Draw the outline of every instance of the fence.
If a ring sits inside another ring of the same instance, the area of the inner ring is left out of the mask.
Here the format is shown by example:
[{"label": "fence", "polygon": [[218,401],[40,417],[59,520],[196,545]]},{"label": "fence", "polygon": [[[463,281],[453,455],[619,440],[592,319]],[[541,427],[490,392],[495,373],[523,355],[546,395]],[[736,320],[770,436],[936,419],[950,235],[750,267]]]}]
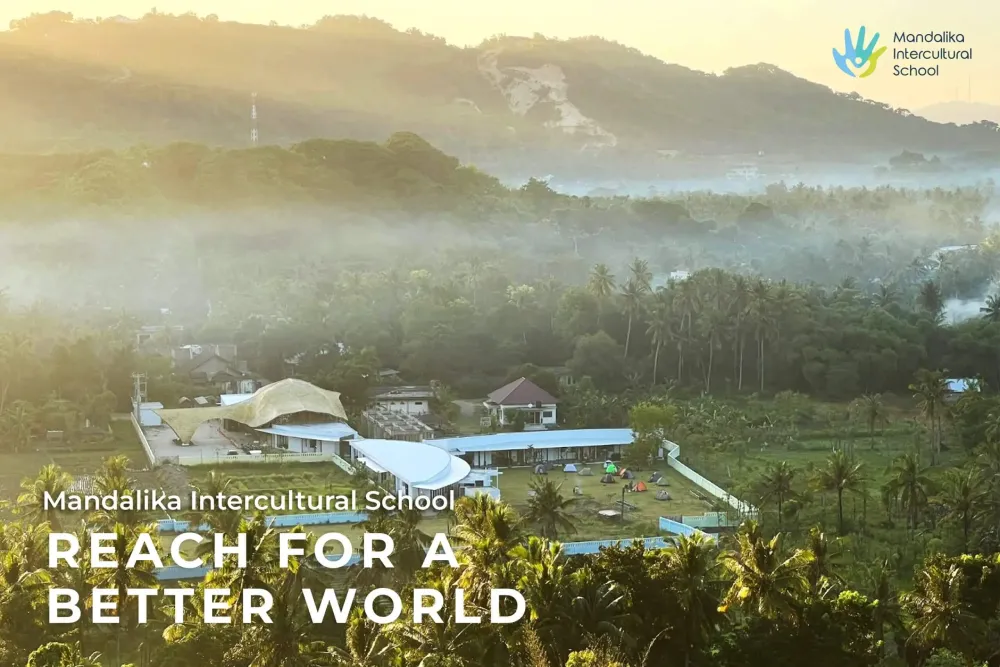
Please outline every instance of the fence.
[{"label": "fence", "polygon": [[[282,463],[335,462],[340,461],[339,465],[343,470],[346,463],[333,453],[302,453],[290,452],[255,454],[251,455],[242,453],[231,455],[215,450],[192,455],[179,455],[171,459],[180,466],[191,466],[225,464]],[[349,474],[353,474],[352,467]]]},{"label": "fence", "polygon": [[710,512],[702,515],[684,516],[680,518],[680,522],[692,527],[701,529],[710,528],[724,528],[738,525],[740,521],[734,519],[724,512]]},{"label": "fence", "polygon": [[[627,547],[637,541],[642,541],[645,549],[662,549],[670,547],[670,540],[658,536],[656,537],[646,537],[563,543],[562,548],[563,554],[569,556],[587,555],[599,553],[602,548],[617,547]],[[177,566],[169,566],[156,570],[155,574],[160,581],[199,580],[204,578],[211,571],[212,567],[184,568]],[[358,554],[353,554],[348,561],[347,566],[354,566],[362,560]],[[663,521],[670,521],[661,518],[661,530]]]},{"label": "fence", "polygon": [[149,461],[151,466],[155,466],[158,461],[152,451],[148,441],[138,421],[137,420],[134,412],[130,412],[130,420]]},{"label": "fence", "polygon": [[757,512],[756,508],[732,496],[728,492],[693,470],[678,460],[680,447],[675,443],[666,441],[668,451],[667,460],[668,465],[680,474],[706,492],[716,498],[725,502],[739,512],[741,516],[753,517]]},{"label": "fence", "polygon": [[711,541],[717,541],[716,536],[704,532],[687,524],[660,517],[659,520],[659,529],[662,531],[684,536],[689,537],[699,534]]},{"label": "fence", "polygon": [[[326,525],[332,525],[350,523],[360,523],[367,520],[368,514],[361,512],[330,512],[328,513],[310,513],[269,516],[266,520],[275,527],[284,527]],[[158,530],[162,533],[178,533],[196,530],[207,532],[211,530],[209,526],[203,525],[196,529],[192,528],[190,522],[182,520],[165,519],[158,521]]]}]

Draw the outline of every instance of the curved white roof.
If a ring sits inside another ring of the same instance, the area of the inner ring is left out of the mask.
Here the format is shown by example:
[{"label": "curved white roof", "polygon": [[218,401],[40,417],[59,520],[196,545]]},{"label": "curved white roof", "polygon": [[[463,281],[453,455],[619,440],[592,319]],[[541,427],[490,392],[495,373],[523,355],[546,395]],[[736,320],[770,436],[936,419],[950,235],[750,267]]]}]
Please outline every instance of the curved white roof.
[{"label": "curved white roof", "polygon": [[471,470],[469,464],[438,447],[419,442],[372,439],[355,440],[351,444],[366,460],[391,473],[411,486],[419,489],[436,490],[456,483],[467,477]]},{"label": "curved white roof", "polygon": [[265,433],[305,439],[309,439],[327,442],[335,442],[343,438],[354,438],[360,435],[347,424],[342,422],[328,422],[330,423],[296,425],[292,424],[282,425],[276,425],[269,428],[256,429],[257,431]]}]

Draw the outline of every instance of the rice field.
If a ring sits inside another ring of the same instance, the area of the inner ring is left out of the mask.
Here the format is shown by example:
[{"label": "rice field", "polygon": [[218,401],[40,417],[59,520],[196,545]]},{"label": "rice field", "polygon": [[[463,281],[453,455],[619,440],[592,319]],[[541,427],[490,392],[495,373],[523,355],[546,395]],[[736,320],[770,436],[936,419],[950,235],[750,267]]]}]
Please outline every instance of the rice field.
[{"label": "rice field", "polygon": [[22,479],[35,477],[43,466],[54,463],[78,479],[95,473],[106,458],[119,455],[127,455],[134,470],[146,469],[149,464],[130,422],[126,420],[116,420],[111,423],[112,433],[106,438],[95,437],[77,438],[60,442],[51,442],[41,439],[35,441],[30,451],[0,454],[0,497],[11,499],[16,498]]}]

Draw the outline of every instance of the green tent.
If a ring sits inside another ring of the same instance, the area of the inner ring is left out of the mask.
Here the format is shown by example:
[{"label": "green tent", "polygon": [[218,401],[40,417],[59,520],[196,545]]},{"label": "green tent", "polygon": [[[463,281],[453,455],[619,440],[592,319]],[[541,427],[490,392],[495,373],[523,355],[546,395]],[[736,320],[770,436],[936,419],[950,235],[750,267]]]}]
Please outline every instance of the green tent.
[{"label": "green tent", "polygon": [[615,465],[613,463],[609,463],[604,471],[608,474],[615,474],[617,473],[617,469]]}]

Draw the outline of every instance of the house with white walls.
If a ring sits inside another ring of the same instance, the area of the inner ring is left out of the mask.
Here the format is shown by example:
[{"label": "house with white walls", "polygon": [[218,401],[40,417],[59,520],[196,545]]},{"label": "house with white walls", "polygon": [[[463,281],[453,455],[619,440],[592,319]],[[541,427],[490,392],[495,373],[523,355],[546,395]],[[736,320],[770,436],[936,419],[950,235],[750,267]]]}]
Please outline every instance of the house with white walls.
[{"label": "house with white walls", "polygon": [[430,414],[431,410],[430,403],[435,396],[434,388],[429,386],[379,386],[372,391],[372,401],[375,407],[384,409],[388,411],[417,417]]},{"label": "house with white walls", "polygon": [[557,399],[532,381],[522,377],[490,393],[483,405],[486,412],[501,427],[514,423],[519,416],[523,415],[526,430],[535,429],[535,430],[557,425]]}]

